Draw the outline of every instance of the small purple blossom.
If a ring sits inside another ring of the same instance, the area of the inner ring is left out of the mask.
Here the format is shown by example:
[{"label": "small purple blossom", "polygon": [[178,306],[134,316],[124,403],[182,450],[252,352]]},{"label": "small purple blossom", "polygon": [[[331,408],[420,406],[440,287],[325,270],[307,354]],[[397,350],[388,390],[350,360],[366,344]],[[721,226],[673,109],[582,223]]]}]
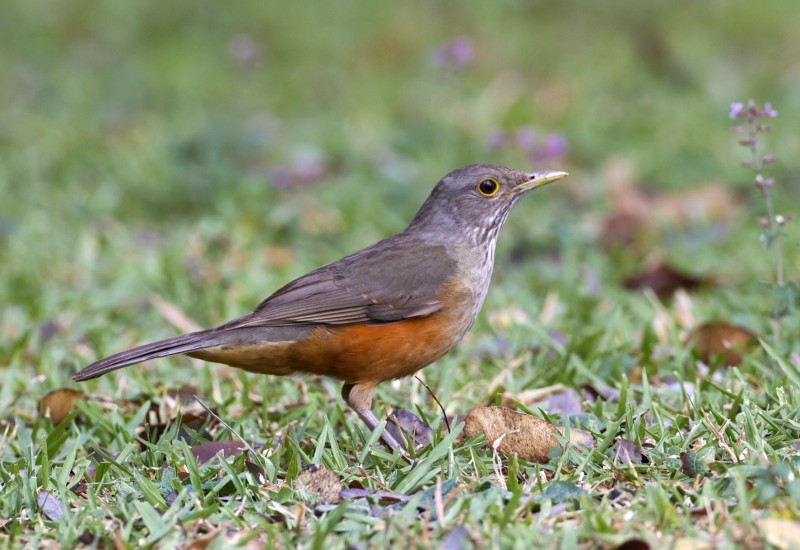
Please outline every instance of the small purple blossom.
[{"label": "small purple blossom", "polygon": [[757,174],[754,180],[754,185],[760,189],[760,190],[765,191],[773,186],[775,182],[774,178],[764,178],[761,174]]},{"label": "small purple blossom", "polygon": [[[775,260],[776,276],[778,288],[784,285],[783,264],[781,250],[778,244],[778,239],[781,235],[780,228],[791,220],[790,216],[776,215],[770,190],[775,184],[775,180],[764,176],[763,171],[765,166],[774,162],[778,158],[771,154],[764,154],[761,150],[760,135],[771,130],[771,124],[758,123],[758,119],[777,117],[778,113],[772,106],[770,102],[765,102],[762,109],[754,100],[749,99],[746,107],[740,102],[731,103],[729,115],[731,119],[744,118],[747,124],[732,127],[733,133],[746,134],[742,139],[738,139],[738,143],[749,150],[751,158],[740,162],[740,165],[753,171],[754,175],[753,183],[761,192],[765,201],[767,216],[757,218],[757,222],[764,231],[760,237],[767,248],[772,248]],[[779,319],[786,313],[774,313],[773,336],[777,339],[780,334]],[[778,304],[776,311],[784,311],[786,304]]]},{"label": "small purple blossom", "polygon": [[487,147],[490,149],[500,149],[505,146],[508,137],[506,133],[501,130],[497,129],[492,129],[489,133],[487,137]]},{"label": "small purple blossom", "polygon": [[513,144],[518,149],[526,154],[530,162],[537,164],[545,163],[564,157],[568,151],[568,143],[566,137],[557,133],[550,133],[538,139],[536,130],[529,126],[521,126],[511,133],[505,132],[496,128],[491,130],[487,136],[487,149],[500,149],[509,145],[509,137],[513,134]]},{"label": "small purple blossom", "polygon": [[430,57],[434,65],[440,68],[463,68],[472,64],[474,60],[474,47],[471,39],[464,36],[456,36],[447,43],[434,48],[431,52]]},{"label": "small purple blossom", "polygon": [[517,146],[524,151],[532,151],[536,144],[536,132],[531,128],[527,126],[518,129],[515,133],[515,141]]},{"label": "small purple blossom", "polygon": [[558,159],[566,155],[568,150],[568,144],[566,139],[562,134],[552,133],[546,136],[543,143],[532,152],[534,160],[541,162]]},{"label": "small purple blossom", "polygon": [[729,115],[730,119],[735,119],[741,117],[745,115],[743,103],[739,102],[734,102],[730,104],[730,111]]},{"label": "small purple blossom", "polygon": [[746,118],[748,122],[752,122],[760,118],[774,118],[778,116],[778,111],[773,109],[770,102],[766,102],[763,108],[759,108],[758,104],[754,100],[749,99],[746,106],[741,102],[734,102],[730,104],[729,119]]}]

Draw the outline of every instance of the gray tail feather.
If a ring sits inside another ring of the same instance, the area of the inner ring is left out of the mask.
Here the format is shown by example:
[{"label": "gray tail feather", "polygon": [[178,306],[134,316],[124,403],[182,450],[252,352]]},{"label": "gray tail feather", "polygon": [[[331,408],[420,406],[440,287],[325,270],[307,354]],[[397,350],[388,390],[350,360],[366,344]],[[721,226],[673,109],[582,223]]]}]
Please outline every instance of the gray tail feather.
[{"label": "gray tail feather", "polygon": [[115,370],[148,360],[172,355],[185,353],[218,345],[226,340],[224,331],[217,332],[210,330],[205,330],[175,337],[147,344],[114,354],[98,361],[84,368],[72,377],[72,381],[82,381],[98,377]]}]

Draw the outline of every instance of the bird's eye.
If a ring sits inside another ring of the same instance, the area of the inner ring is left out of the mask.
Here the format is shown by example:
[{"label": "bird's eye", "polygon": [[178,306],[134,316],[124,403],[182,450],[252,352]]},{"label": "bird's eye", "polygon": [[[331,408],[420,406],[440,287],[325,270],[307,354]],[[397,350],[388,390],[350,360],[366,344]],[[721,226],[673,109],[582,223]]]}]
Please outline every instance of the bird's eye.
[{"label": "bird's eye", "polygon": [[478,190],[480,194],[486,197],[490,197],[496,194],[499,189],[499,185],[497,181],[491,178],[486,178],[481,181],[478,185]]}]

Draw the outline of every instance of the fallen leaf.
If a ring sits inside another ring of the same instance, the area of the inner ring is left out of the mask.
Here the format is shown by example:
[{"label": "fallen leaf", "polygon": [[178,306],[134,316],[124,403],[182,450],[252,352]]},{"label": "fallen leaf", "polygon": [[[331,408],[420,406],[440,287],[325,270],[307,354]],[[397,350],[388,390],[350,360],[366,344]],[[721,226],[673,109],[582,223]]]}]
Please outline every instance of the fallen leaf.
[{"label": "fallen leaf", "polygon": [[646,541],[639,539],[630,539],[617,546],[617,550],[650,550],[651,546]]},{"label": "fallen leaf", "polygon": [[505,454],[516,454],[521,458],[541,463],[548,463],[548,452],[554,447],[558,447],[559,443],[555,436],[558,431],[553,425],[543,420],[530,415],[520,413],[501,407],[493,406],[489,407],[478,407],[470,411],[465,418],[465,433],[468,438],[482,432],[488,444],[493,447],[497,444],[497,450]]},{"label": "fallen leaf", "polygon": [[555,414],[561,415],[562,417],[583,412],[583,398],[574,389],[568,388],[563,391],[552,395],[542,402],[535,404],[550,415]]},{"label": "fallen leaf", "polygon": [[534,498],[538,502],[546,500],[550,500],[553,504],[557,504],[578,499],[582,496],[587,494],[586,490],[569,481],[563,480],[554,480],[547,484],[541,492]]},{"label": "fallen leaf", "polygon": [[221,452],[224,458],[233,456],[237,456],[243,452],[246,448],[245,444],[237,440],[227,440],[223,441],[200,444],[191,447],[191,452],[195,457],[199,465],[201,465],[216,457]]},{"label": "fallen leaf", "polygon": [[84,392],[67,388],[59,388],[48,393],[41,400],[39,409],[42,416],[48,417],[52,420],[53,424],[58,424],[71,413],[74,408],[76,402],[86,394]]},{"label": "fallen leaf", "polygon": [[629,212],[614,212],[603,220],[600,226],[599,235],[600,244],[604,250],[611,250],[617,247],[623,247],[628,250],[632,248],[643,248],[642,243],[652,241],[654,232],[651,219]]},{"label": "fallen leaf", "polygon": [[691,450],[684,452],[680,452],[681,470],[687,477],[694,478],[705,475],[706,471],[706,464],[697,452]]},{"label": "fallen leaf", "polygon": [[411,496],[403,494],[385,491],[373,491],[361,488],[348,488],[342,490],[339,494],[342,499],[355,499],[364,498],[372,496],[376,497],[381,502],[386,502],[390,503],[403,502],[410,500]]},{"label": "fallen leaf", "polygon": [[681,288],[691,290],[710,284],[711,280],[682,272],[664,263],[660,263],[655,267],[634,276],[630,277],[623,282],[626,289],[635,291],[649,289],[662,299],[668,297],[677,290]]},{"label": "fallen leaf", "polygon": [[64,517],[65,513],[62,503],[53,495],[45,491],[39,490],[37,498],[37,505],[39,509],[46,517],[52,521],[58,522]]},{"label": "fallen leaf", "polygon": [[[185,413],[180,416],[180,426],[175,437],[176,440],[181,440],[189,443],[193,437],[189,430],[198,433],[208,420],[209,416],[206,411],[199,411],[197,414],[193,413]],[[155,425],[147,426],[141,436],[146,440],[152,442],[157,442],[172,425],[173,421]],[[203,438],[210,439],[211,435],[206,429],[198,434]],[[212,422],[215,421],[214,417],[212,417]]]},{"label": "fallen leaf", "polygon": [[415,450],[421,449],[431,443],[433,432],[421,419],[414,414],[406,410],[401,409],[397,409],[392,411],[388,419],[385,430],[398,441],[406,441],[410,438]]},{"label": "fallen leaf", "polygon": [[340,502],[341,498],[340,494],[344,488],[337,474],[325,467],[312,464],[304,468],[295,481],[296,487],[306,495],[306,500],[313,504],[336,504]]},{"label": "fallen leaf", "polygon": [[467,529],[462,526],[456,526],[444,536],[439,547],[440,550],[466,550],[476,547],[471,540]]},{"label": "fallen leaf", "polygon": [[583,393],[593,404],[599,397],[608,401],[615,402],[619,401],[620,391],[612,387],[600,384],[593,384],[585,383],[580,386]]},{"label": "fallen leaf", "polygon": [[723,322],[709,322],[696,327],[689,336],[686,342],[693,341],[698,355],[704,363],[709,364],[718,357],[722,357],[721,361],[722,366],[737,366],[742,363],[744,355],[748,354],[758,348],[758,336],[748,329],[737,325]]},{"label": "fallen leaf", "polygon": [[760,520],[757,523],[759,528],[768,542],[772,545],[782,550],[792,548],[796,548],[800,539],[800,522],[788,519],[768,517]]},{"label": "fallen leaf", "polygon": [[244,463],[245,466],[250,473],[258,483],[264,485],[268,479],[263,469],[258,465],[252,461],[246,460]]},{"label": "fallen leaf", "polygon": [[629,440],[620,438],[614,444],[611,449],[614,457],[624,464],[630,465],[635,464],[642,464],[643,460],[642,450],[633,442]]},{"label": "fallen leaf", "polygon": [[616,487],[606,491],[605,492],[598,487],[595,491],[599,494],[606,494],[609,501],[610,502],[620,507],[627,507],[631,505],[631,499],[636,496],[636,492],[630,488],[622,487]]}]

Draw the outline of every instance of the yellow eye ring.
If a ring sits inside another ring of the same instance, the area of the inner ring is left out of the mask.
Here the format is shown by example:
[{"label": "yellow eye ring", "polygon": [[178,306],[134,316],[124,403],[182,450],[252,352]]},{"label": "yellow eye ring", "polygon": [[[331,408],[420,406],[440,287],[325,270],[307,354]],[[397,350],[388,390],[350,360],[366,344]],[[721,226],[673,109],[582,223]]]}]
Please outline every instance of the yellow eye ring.
[{"label": "yellow eye ring", "polygon": [[491,197],[495,195],[498,191],[500,187],[498,183],[495,179],[491,178],[486,178],[481,180],[477,187],[478,192],[485,197]]}]

